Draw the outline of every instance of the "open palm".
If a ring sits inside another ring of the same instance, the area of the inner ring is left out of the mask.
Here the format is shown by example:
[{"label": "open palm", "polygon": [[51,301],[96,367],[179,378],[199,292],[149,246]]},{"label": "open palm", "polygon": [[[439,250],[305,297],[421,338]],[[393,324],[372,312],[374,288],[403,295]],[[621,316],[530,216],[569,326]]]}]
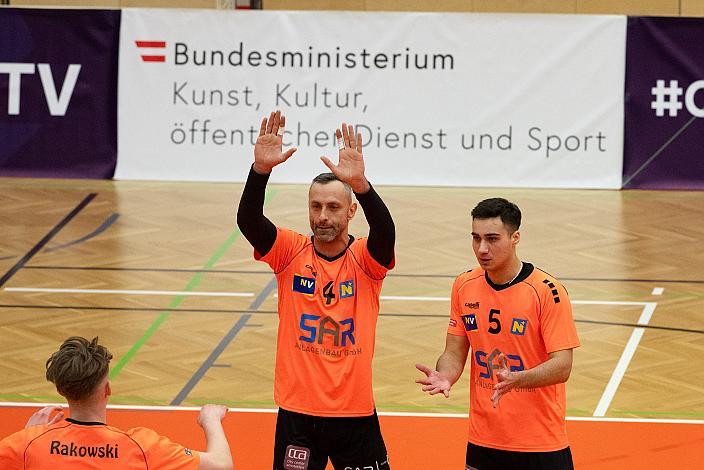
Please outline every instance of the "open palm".
[{"label": "open palm", "polygon": [[422,386],[422,391],[427,392],[431,395],[442,393],[448,399],[452,383],[447,378],[441,375],[438,371],[421,364],[416,364],[416,368],[425,374],[426,377],[415,381]]},{"label": "open palm", "polygon": [[336,135],[339,144],[338,165],[333,164],[331,160],[326,157],[320,157],[323,162],[337,178],[346,183],[357,193],[363,193],[367,191],[369,186],[365,176],[365,168],[362,150],[362,139],[361,134],[354,134],[353,126],[343,123],[340,129],[336,130]]},{"label": "open palm", "polygon": [[255,159],[254,166],[255,171],[262,173],[269,173],[276,166],[290,158],[297,149],[293,147],[285,152],[282,151],[283,131],[285,124],[285,118],[280,111],[272,112],[269,118],[264,118],[261,123],[260,132],[255,144],[254,151],[254,155]]}]

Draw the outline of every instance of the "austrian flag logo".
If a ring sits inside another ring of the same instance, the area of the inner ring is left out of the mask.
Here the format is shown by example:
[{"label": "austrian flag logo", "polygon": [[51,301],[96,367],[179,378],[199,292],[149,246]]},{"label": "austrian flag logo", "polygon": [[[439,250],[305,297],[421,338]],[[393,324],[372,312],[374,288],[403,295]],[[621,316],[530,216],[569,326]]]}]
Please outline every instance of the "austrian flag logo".
[{"label": "austrian flag logo", "polygon": [[135,43],[140,53],[144,52],[145,53],[140,55],[143,62],[157,62],[164,63],[166,58],[165,55],[166,42],[157,40],[136,40]]}]

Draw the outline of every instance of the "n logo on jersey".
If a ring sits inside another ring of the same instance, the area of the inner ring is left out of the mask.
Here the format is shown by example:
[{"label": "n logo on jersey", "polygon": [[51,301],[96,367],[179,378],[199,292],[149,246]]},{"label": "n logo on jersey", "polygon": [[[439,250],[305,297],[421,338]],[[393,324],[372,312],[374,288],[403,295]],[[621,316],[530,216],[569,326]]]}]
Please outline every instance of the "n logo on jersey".
[{"label": "n logo on jersey", "polygon": [[354,280],[350,280],[340,283],[340,292],[339,294],[340,298],[346,298],[354,296]]},{"label": "n logo on jersey", "polygon": [[293,280],[293,291],[296,292],[312,295],[315,291],[315,278],[309,278],[298,275],[294,275]]},{"label": "n logo on jersey", "polygon": [[469,314],[467,315],[463,315],[462,318],[464,326],[466,330],[467,331],[471,331],[476,330],[479,328],[478,327],[475,314]]},{"label": "n logo on jersey", "polygon": [[513,318],[510,333],[523,336],[527,327],[527,320],[518,318]]}]

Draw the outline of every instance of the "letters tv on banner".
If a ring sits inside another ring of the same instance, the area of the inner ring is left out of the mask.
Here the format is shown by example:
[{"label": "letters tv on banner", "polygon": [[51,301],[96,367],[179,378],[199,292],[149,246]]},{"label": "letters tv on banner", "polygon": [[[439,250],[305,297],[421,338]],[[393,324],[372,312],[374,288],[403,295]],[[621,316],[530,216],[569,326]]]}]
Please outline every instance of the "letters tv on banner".
[{"label": "letters tv on banner", "polygon": [[299,147],[299,153],[272,173],[273,182],[308,182],[325,168],[319,160],[320,155],[337,156],[333,131],[342,121],[356,125],[363,136],[368,177],[376,183],[413,185],[620,188],[622,171],[625,17],[606,16],[313,12],[247,12],[123,10],[121,37],[118,178],[244,181],[252,161],[252,148],[263,115],[280,108],[288,117],[284,144]]},{"label": "letters tv on banner", "polygon": [[699,18],[652,18],[638,17],[628,19],[626,92],[627,96],[625,108],[624,188],[675,189],[704,189],[704,160],[701,149],[704,141],[704,61],[704,22]]},{"label": "letters tv on banner", "polygon": [[112,178],[117,157],[117,68],[120,11],[94,10],[8,9],[0,9],[0,176],[92,178]]}]

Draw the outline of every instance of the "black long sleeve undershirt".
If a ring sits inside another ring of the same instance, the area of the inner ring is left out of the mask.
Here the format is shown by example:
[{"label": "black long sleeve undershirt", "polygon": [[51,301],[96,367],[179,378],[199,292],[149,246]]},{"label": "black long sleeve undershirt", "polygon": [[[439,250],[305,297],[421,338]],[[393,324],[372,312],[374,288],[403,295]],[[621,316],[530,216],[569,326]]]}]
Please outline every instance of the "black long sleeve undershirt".
[{"label": "black long sleeve undershirt", "polygon": [[[270,175],[260,175],[251,168],[240,200],[237,215],[237,224],[242,233],[259,255],[263,256],[267,254],[272,247],[276,239],[276,227],[263,213],[266,186]],[[371,256],[383,266],[389,267],[393,260],[395,240],[395,225],[388,209],[374,189],[370,184],[370,190],[363,194],[355,194],[363,210],[370,227],[367,245]]]},{"label": "black long sleeve undershirt", "polygon": [[251,169],[250,170],[240,201],[237,213],[237,224],[242,233],[254,248],[259,255],[264,256],[269,252],[275,241],[277,235],[276,226],[263,214],[266,186],[270,175],[262,175]]},{"label": "black long sleeve undershirt", "polygon": [[357,199],[364,212],[366,218],[369,225],[369,234],[367,242],[367,246],[370,254],[378,263],[385,267],[390,267],[394,257],[395,233],[395,225],[389,210],[371,184],[368,192],[362,194],[354,193]]}]

